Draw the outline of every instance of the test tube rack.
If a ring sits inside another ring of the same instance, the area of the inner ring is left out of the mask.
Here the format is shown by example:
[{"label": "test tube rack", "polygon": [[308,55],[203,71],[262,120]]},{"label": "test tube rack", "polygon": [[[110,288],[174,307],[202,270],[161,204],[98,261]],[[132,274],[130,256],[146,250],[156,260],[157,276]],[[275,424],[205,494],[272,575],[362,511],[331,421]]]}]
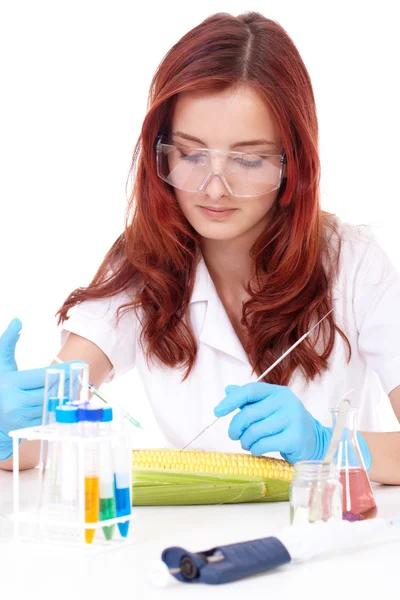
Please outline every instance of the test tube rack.
[{"label": "test tube rack", "polygon": [[[119,535],[117,524],[133,520],[136,516],[131,507],[130,514],[105,520],[87,521],[85,514],[85,454],[93,445],[108,444],[110,448],[118,448],[126,458],[126,463],[129,467],[129,492],[130,508],[132,504],[132,471],[131,464],[132,442],[131,435],[124,430],[102,433],[94,438],[86,437],[77,434],[61,435],[54,425],[42,425],[11,431],[9,435],[13,438],[13,511],[11,518],[14,524],[14,541],[28,541],[77,546],[90,551],[118,548],[123,544],[130,543],[132,530],[125,539]],[[19,462],[19,444],[23,439],[31,441],[37,440],[41,442],[42,446],[58,448],[65,444],[76,448],[77,466],[77,482],[76,511],[73,519],[62,519],[62,503],[58,512],[56,503],[49,512],[43,502],[43,490],[48,488],[47,476],[50,467],[42,465],[32,470],[36,488],[26,507],[26,497],[22,508]],[[112,540],[105,540],[100,529],[114,525],[116,530]],[[87,529],[96,530],[92,544],[86,543],[85,534]]]}]

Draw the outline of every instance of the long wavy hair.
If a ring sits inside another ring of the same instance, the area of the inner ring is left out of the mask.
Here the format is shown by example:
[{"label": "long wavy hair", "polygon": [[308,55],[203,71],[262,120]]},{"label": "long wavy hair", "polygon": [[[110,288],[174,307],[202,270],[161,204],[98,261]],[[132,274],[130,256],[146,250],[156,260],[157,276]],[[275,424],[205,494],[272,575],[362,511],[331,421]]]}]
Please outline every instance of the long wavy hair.
[{"label": "long wavy hair", "polygon": [[[193,288],[201,238],[184,217],[171,187],[157,176],[155,149],[157,133],[168,130],[178,94],[191,90],[219,90],[238,85],[252,85],[272,112],[279,126],[287,158],[286,173],[271,212],[272,218],[251,250],[256,276],[247,288],[251,298],[243,305],[242,323],[247,331],[246,351],[254,372],[260,374],[332,307],[332,284],[339,268],[340,242],[334,216],[321,210],[319,194],[320,170],[316,108],[310,77],[293,41],[279,24],[256,12],[247,12],[237,17],[226,13],[212,15],[182,37],[168,52],[156,70],[150,87],[147,111],[133,155],[131,171],[134,181],[127,209],[125,229],[109,250],[89,286],[77,289],[70,294],[57,313],[59,325],[67,319],[69,309],[85,300],[109,297],[128,289],[135,290],[131,302],[122,305],[117,311],[134,309],[140,317],[140,341],[148,363],[158,361],[169,368],[183,368],[183,381],[192,370],[197,354],[197,343],[186,314]],[[350,361],[351,349],[348,339],[336,324],[332,312],[315,331],[315,335],[308,337],[268,375],[268,382],[287,385],[295,369],[299,367],[308,382],[328,367],[328,359],[333,349],[336,329],[348,345]]]}]

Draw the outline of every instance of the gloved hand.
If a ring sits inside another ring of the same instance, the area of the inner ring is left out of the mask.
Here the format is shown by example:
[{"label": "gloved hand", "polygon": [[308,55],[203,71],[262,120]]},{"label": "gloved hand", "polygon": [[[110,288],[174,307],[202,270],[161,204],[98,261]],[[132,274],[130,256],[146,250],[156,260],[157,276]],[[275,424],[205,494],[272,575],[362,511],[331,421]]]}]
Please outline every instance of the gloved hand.
[{"label": "gloved hand", "polygon": [[[48,367],[23,371],[18,371],[15,359],[15,349],[22,325],[19,319],[14,319],[0,338],[0,460],[4,460],[12,455],[12,438],[7,434],[12,430],[41,424],[44,395],[45,373]],[[62,368],[66,370],[66,381],[68,380],[70,363],[65,363],[58,365],[53,365],[57,368]]]},{"label": "gloved hand", "polygon": [[238,386],[228,386],[225,390],[227,395],[214,410],[215,416],[224,416],[236,409],[242,409],[232,419],[228,433],[230,438],[234,440],[240,440],[242,448],[249,451],[255,455],[260,455],[274,451],[280,452],[282,457],[292,463],[302,460],[315,460],[322,459],[328,447],[332,431],[328,428],[321,425],[305,408],[299,398],[287,387],[259,382]]},{"label": "gloved hand", "polygon": [[[236,409],[242,409],[232,419],[228,433],[231,439],[240,441],[243,449],[248,450],[255,455],[261,455],[269,452],[278,451],[284,459],[291,463],[303,460],[322,460],[328,448],[332,434],[332,428],[321,425],[305,408],[299,398],[286,386],[273,385],[261,382],[254,382],[242,386],[230,385],[225,388],[226,396],[213,411],[216,417],[224,416]],[[358,441],[367,471],[371,468],[372,458],[367,444],[361,433],[357,432]]]}]

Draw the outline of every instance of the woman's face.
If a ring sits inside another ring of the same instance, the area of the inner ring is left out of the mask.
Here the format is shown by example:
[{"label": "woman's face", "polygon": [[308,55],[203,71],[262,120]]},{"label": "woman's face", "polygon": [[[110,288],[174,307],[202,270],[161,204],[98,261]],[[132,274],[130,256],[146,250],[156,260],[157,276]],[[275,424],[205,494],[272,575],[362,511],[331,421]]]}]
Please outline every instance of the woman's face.
[{"label": "woman's face", "polygon": [[[179,95],[172,119],[169,143],[189,147],[213,149],[246,153],[254,166],[250,169],[250,164],[239,157],[229,160],[235,171],[236,175],[229,174],[229,165],[226,169],[226,176],[228,183],[242,179],[242,169],[254,182],[263,177],[260,173],[260,161],[254,160],[257,154],[280,153],[282,149],[282,142],[279,130],[273,116],[254,90],[248,86],[239,88],[230,88],[220,92],[184,92]],[[203,239],[230,240],[250,236],[254,241],[264,229],[268,221],[268,215],[279,193],[279,189],[256,196],[243,198],[231,195],[220,176],[214,174],[200,192],[189,192],[174,188],[175,195],[185,217]],[[224,171],[224,155],[215,155],[213,169]],[[280,162],[279,156],[271,159],[278,170]],[[231,209],[226,212],[214,212],[209,209]],[[243,144],[255,140],[259,142],[251,145]],[[199,141],[190,140],[185,136],[191,136]],[[187,169],[187,159],[182,168]],[[189,159],[190,169],[194,163]],[[241,146],[235,146],[239,141]]]}]

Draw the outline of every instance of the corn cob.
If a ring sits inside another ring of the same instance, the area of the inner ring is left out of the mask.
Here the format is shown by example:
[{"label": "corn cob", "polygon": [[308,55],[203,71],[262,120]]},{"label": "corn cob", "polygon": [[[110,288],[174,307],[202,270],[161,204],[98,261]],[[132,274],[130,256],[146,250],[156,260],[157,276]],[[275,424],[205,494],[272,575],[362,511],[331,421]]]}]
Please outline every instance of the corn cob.
[{"label": "corn cob", "polygon": [[248,502],[264,502],[288,500],[290,487],[294,469],[292,465],[284,460],[267,457],[257,457],[250,454],[196,451],[185,451],[162,449],[133,450],[132,460],[133,476],[132,505],[169,505],[214,504]]}]

